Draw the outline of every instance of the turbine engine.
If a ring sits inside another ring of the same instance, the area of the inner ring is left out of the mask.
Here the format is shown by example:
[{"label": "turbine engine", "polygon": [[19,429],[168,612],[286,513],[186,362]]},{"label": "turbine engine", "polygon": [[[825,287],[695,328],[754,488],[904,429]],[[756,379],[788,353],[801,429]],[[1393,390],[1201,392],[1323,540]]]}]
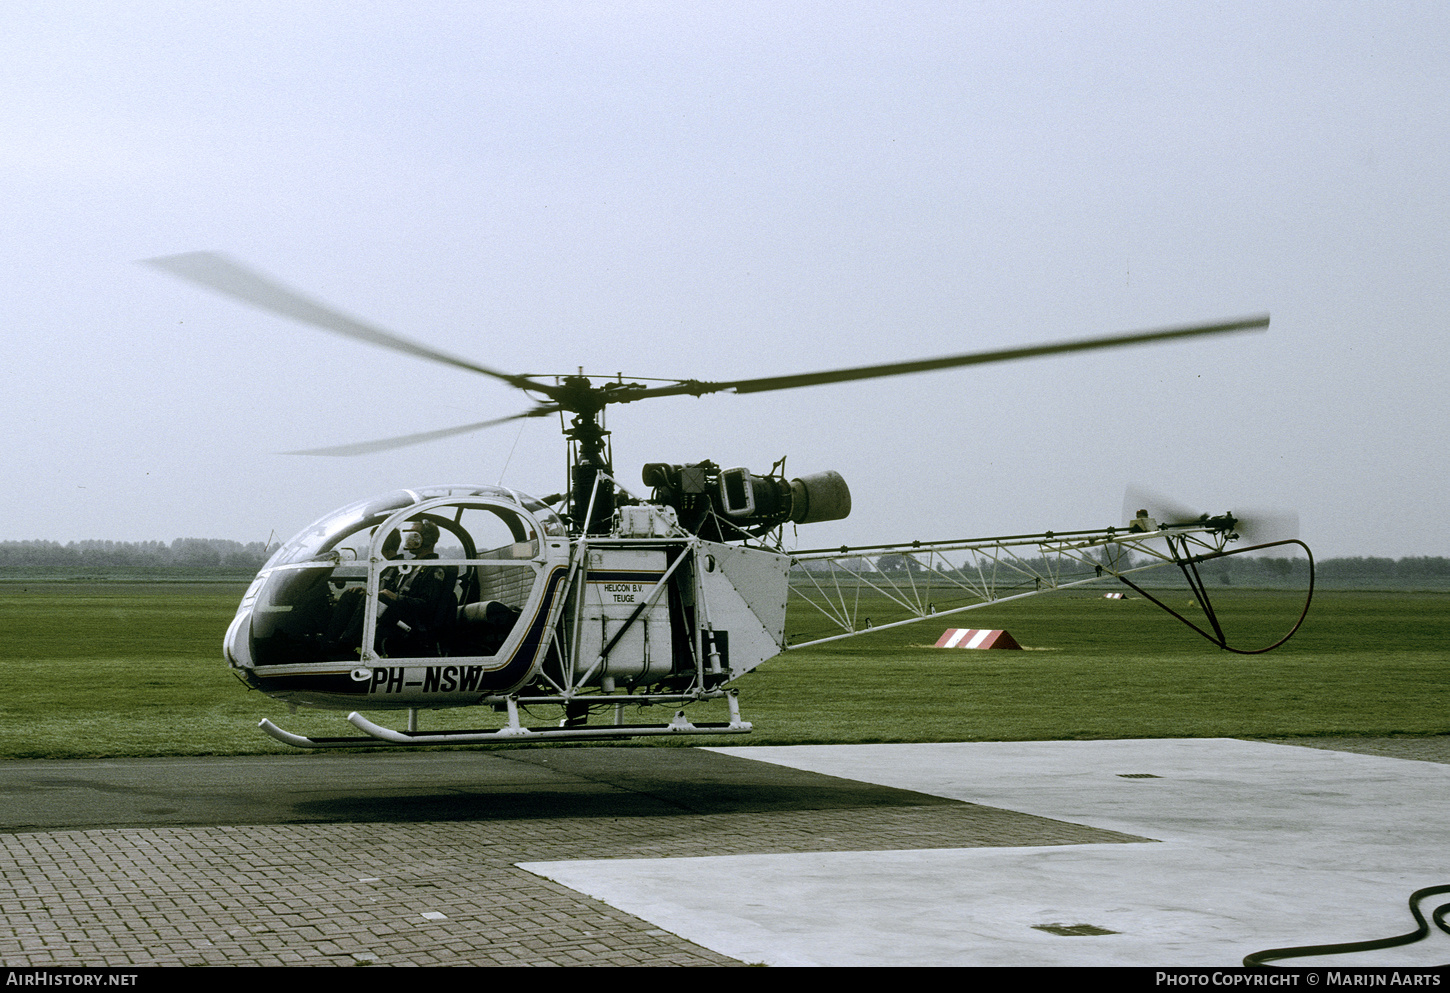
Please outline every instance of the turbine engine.
[{"label": "turbine engine", "polygon": [[653,488],[653,502],[675,509],[682,527],[709,540],[725,541],[764,533],[787,522],[802,524],[844,519],[850,514],[851,500],[848,486],[839,474],[830,470],[790,480],[782,476],[753,474],[744,466],[721,470],[715,463],[707,461],[689,465],[647,464],[643,471],[643,482]]}]

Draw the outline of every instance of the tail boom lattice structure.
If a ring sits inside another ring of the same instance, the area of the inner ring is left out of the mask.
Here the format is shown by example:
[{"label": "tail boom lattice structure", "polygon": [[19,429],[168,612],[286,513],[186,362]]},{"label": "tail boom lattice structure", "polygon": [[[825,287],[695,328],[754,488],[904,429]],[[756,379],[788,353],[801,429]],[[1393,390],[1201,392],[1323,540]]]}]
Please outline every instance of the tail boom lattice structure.
[{"label": "tail boom lattice structure", "polygon": [[[791,579],[792,614],[808,614],[805,629],[796,618],[787,649],[795,650],[1036,595],[1118,579],[1222,648],[1244,654],[1269,650],[1231,647],[1215,616],[1208,592],[1196,568],[1206,561],[1289,544],[1309,552],[1298,540],[1233,549],[1235,519],[1227,516],[1181,525],[1161,525],[1148,530],[1117,528],[962,540],[804,550],[793,553]],[[1208,618],[1213,631],[1207,632],[1150,594],[1128,577],[1176,565]],[[1271,647],[1281,644],[1299,628],[1298,624]],[[1310,557],[1310,596],[1314,578]],[[879,617],[884,604],[890,619]]]}]

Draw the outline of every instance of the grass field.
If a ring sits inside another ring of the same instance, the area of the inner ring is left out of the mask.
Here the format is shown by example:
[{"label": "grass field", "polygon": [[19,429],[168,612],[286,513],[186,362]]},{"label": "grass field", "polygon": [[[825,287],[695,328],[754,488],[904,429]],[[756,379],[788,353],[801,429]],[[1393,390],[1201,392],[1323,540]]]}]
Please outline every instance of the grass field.
[{"label": "grass field", "polygon": [[[1450,593],[1320,592],[1304,628],[1287,646],[1262,656],[1224,653],[1142,600],[1106,601],[1099,592],[1051,594],[785,654],[740,680],[742,715],[758,729],[747,737],[675,739],[650,744],[769,744],[1211,736],[1243,737],[1436,735],[1450,732]],[[289,716],[284,705],[242,687],[220,660],[220,642],[244,584],[0,582],[0,759],[290,752],[255,729],[264,716],[302,734],[352,734],[339,713],[304,711]],[[1215,592],[1221,611],[1249,643],[1264,644],[1298,614],[1288,593]],[[1029,651],[937,650],[930,645],[949,626],[1007,628]],[[443,711],[423,715],[421,727],[479,726],[477,714]]]}]

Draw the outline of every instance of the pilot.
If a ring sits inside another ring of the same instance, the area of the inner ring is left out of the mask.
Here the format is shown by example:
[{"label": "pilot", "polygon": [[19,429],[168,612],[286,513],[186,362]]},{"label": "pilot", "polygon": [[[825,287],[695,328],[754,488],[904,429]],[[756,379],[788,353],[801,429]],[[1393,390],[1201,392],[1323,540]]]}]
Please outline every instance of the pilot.
[{"label": "pilot", "polygon": [[[394,626],[408,633],[417,628],[435,628],[445,599],[452,600],[452,585],[449,570],[436,566],[410,566],[406,564],[389,570],[379,594],[384,608],[379,618],[379,631],[390,635]],[[439,558],[434,549],[439,537],[439,528],[430,521],[412,521],[402,527],[402,548],[416,561]],[[447,604],[450,611],[457,605],[453,602]]]},{"label": "pilot", "polygon": [[[384,570],[379,591],[380,609],[377,626],[377,638],[380,652],[392,639],[395,654],[408,654],[409,642],[418,642],[444,625],[457,607],[452,588],[452,570],[437,566],[429,567],[412,563],[439,558],[433,550],[439,538],[439,527],[428,521],[409,522],[386,538],[382,550],[385,559],[399,558],[399,543],[410,559]],[[328,633],[330,642],[341,650],[358,651],[364,622],[364,590],[359,587],[345,591],[336,603]],[[415,646],[437,655],[436,643]]]}]

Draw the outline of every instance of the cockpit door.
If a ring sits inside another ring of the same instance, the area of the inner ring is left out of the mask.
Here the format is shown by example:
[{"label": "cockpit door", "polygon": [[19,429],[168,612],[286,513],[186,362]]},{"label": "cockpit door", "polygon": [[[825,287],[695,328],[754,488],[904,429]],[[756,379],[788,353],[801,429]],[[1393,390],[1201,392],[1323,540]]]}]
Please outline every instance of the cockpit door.
[{"label": "cockpit door", "polygon": [[[356,650],[363,663],[421,669],[416,675],[421,686],[432,686],[445,703],[450,692],[497,691],[515,686],[531,677],[543,660],[562,597],[562,582],[570,559],[567,537],[549,534],[536,517],[516,504],[495,498],[452,498],[430,501],[394,514],[379,527],[370,542],[363,629]],[[433,551],[422,557],[405,552],[389,554],[392,534],[421,521],[438,528],[438,539]]]}]

